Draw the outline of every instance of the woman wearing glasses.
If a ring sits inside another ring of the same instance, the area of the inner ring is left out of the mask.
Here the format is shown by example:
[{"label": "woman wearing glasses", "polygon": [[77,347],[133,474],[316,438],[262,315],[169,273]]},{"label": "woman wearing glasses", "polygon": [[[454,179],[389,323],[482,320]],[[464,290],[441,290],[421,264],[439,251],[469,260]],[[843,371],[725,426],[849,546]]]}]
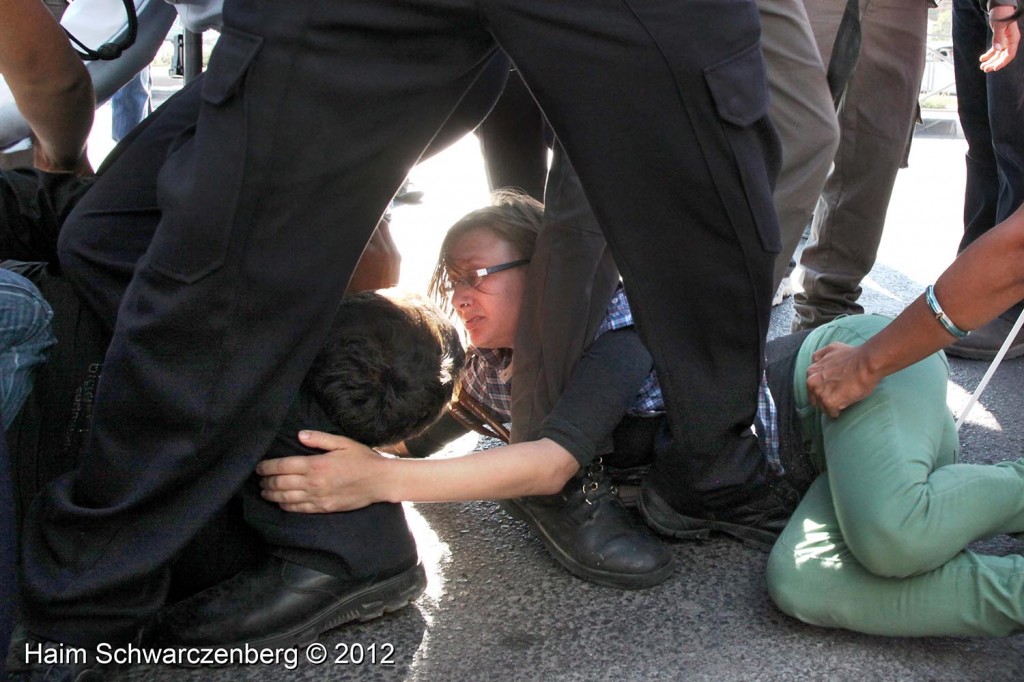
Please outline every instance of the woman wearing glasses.
[{"label": "woman wearing glasses", "polygon": [[[635,332],[625,296],[620,289],[614,296],[598,335],[578,364],[561,399],[547,419],[538,440],[437,460],[395,459],[381,455],[352,441],[323,440],[326,434],[303,432],[304,444],[334,451],[322,456],[268,460],[260,465],[265,497],[292,512],[331,512],[357,508],[379,501],[444,501],[503,498],[505,510],[529,523],[556,560],[576,576],[604,585],[627,589],[649,587],[664,581],[674,571],[673,555],[624,507],[603,475],[604,464],[629,468],[643,463],[650,454],[663,407],[651,357]],[[510,377],[519,313],[524,300],[527,270],[542,220],[543,206],[523,194],[497,193],[492,206],[469,213],[448,230],[430,286],[431,292],[463,322],[470,345],[460,390],[492,413],[498,424],[510,421]],[[395,447],[394,453],[416,456],[428,455],[467,429],[446,418],[422,436]]]}]

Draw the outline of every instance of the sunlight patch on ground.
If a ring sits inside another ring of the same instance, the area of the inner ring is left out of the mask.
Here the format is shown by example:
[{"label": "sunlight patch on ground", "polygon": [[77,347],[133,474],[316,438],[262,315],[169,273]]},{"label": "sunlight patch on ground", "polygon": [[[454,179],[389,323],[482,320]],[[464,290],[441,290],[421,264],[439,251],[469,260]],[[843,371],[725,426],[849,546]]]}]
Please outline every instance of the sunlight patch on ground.
[{"label": "sunlight patch on ground", "polygon": [[891,290],[879,282],[869,275],[862,280],[862,288],[873,292],[884,297],[894,301],[901,301],[901,296]]},{"label": "sunlight patch on ground", "polygon": [[[427,576],[427,588],[418,602],[428,625],[432,622],[433,614],[443,595],[446,581],[445,572],[451,561],[451,552],[448,544],[442,541],[428,523],[412,504],[404,502],[403,506],[408,524],[417,542],[417,548]],[[429,600],[430,605],[425,604],[423,600]]]},{"label": "sunlight patch on ground", "polygon": [[[403,503],[405,514],[411,531],[416,540],[418,551],[427,576],[427,586],[423,596],[417,602],[425,620],[430,624],[434,611],[438,607],[445,592],[446,573],[451,561],[451,552],[448,544],[441,539],[412,503]],[[461,455],[474,450],[479,439],[476,433],[469,433],[451,442],[440,452],[433,455],[432,459]]]},{"label": "sunlight patch on ground", "polygon": [[[969,390],[957,385],[950,381],[947,385],[946,392],[946,403],[955,418],[959,419],[974,391],[973,387]],[[985,409],[981,402],[976,402],[965,424],[971,424],[994,431],[1002,431],[1002,426],[992,413]]]},{"label": "sunlight patch on ground", "polygon": [[[965,163],[950,163],[950,157],[963,159],[967,146],[963,139],[914,137],[910,162],[911,168],[899,171],[887,212],[887,218],[877,256],[877,263],[897,270],[902,278],[926,284],[933,282],[955,257],[963,232],[963,190],[966,180]],[[922,201],[920,191],[913,191],[922,185],[938,189],[929,193],[927,201]],[[958,149],[951,153],[950,145],[955,145]]]},{"label": "sunlight patch on ground", "polygon": [[[983,406],[982,402],[978,402],[973,406],[965,424],[969,424],[998,432],[1003,431],[1002,426],[994,415]],[[947,393],[947,404],[956,418],[958,418],[970,399],[974,389],[967,390],[952,382],[948,382]]]}]

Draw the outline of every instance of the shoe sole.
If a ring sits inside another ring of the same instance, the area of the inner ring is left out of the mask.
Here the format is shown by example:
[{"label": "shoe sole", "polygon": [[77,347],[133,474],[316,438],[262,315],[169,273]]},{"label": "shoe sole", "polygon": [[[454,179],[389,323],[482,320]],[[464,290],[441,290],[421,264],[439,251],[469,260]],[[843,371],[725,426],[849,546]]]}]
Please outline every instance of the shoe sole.
[{"label": "shoe sole", "polygon": [[306,645],[316,641],[320,635],[350,622],[366,622],[403,608],[419,597],[425,589],[427,582],[425,572],[421,563],[417,562],[415,566],[384,581],[369,586],[320,613],[309,623],[287,632],[250,643],[252,648],[283,648]]},{"label": "shoe sole", "polygon": [[531,514],[512,500],[503,500],[498,502],[499,507],[511,516],[527,524],[544,545],[550,555],[564,568],[573,575],[598,585],[620,589],[643,589],[653,587],[667,580],[673,574],[675,567],[674,557],[670,555],[670,561],[663,567],[653,572],[642,574],[629,574],[615,573],[593,568],[581,563],[563,550],[557,545],[541,524],[537,522]]},{"label": "shoe sole", "polygon": [[[248,647],[252,649],[281,649],[306,646],[313,643],[324,633],[351,622],[366,622],[403,608],[419,597],[425,589],[427,582],[422,564],[418,562],[415,566],[382,582],[372,584],[360,591],[350,595],[314,616],[310,621],[285,632],[273,634],[259,639],[234,643],[193,647],[198,649],[209,648],[226,649]],[[191,668],[219,668],[227,665],[188,665],[179,663],[174,667]]]},{"label": "shoe sole", "polygon": [[[955,345],[950,345],[945,350],[945,354],[963,359],[989,361],[993,361],[999,350],[987,350],[955,347]],[[1024,356],[1024,344],[1020,344],[1015,346],[1011,346],[1004,357],[1004,361]]]},{"label": "shoe sole", "polygon": [[[650,492],[642,491],[638,501],[638,506],[645,521],[653,530],[668,537],[685,540],[709,540],[712,532],[722,533],[740,541],[745,545],[766,553],[771,551],[777,539],[775,534],[746,526],[710,519],[687,517],[670,508],[664,501],[658,500],[656,504],[665,509],[653,509],[648,498]],[[663,519],[670,515],[674,525],[668,525]]]}]

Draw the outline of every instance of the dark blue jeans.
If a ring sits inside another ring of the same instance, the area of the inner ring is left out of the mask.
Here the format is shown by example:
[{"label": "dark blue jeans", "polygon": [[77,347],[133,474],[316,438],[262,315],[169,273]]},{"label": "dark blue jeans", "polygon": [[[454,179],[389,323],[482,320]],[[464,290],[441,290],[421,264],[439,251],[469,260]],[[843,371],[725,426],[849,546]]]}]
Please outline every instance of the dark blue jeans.
[{"label": "dark blue jeans", "polygon": [[[17,413],[31,388],[33,370],[45,360],[46,349],[55,342],[50,329],[51,310],[34,285],[23,277],[7,270],[0,269],[0,407],[0,422],[5,428]],[[4,434],[0,429],[0,648],[0,652],[6,652],[13,625],[17,602],[16,568],[18,555],[11,464]],[[0,675],[4,672],[0,662]]]},{"label": "dark blue jeans", "polygon": [[[992,227],[1007,218],[1024,200],[1024,104],[1024,60],[1016,59],[1000,71],[987,75],[979,69],[979,57],[988,49],[992,38],[987,15],[980,9],[976,0],[953,0],[953,23],[954,63],[960,123],[968,144],[966,159],[967,172],[964,208],[964,235],[960,245],[961,251]],[[1022,308],[1020,303],[1003,316],[1014,321]]]},{"label": "dark blue jeans", "polygon": [[150,94],[151,84],[149,67],[146,66],[115,93],[111,99],[112,115],[112,138],[118,142],[125,137],[151,112]]},{"label": "dark blue jeans", "polygon": [[[16,613],[17,599],[17,548],[15,514],[10,461],[5,439],[0,435],[0,652],[7,651]],[[5,675],[3,662],[4,656],[0,661],[0,675]]]},{"label": "dark blue jeans", "polygon": [[34,285],[22,276],[8,270],[0,269],[0,402],[6,420],[3,424],[4,430],[8,427],[31,389],[33,370],[45,360],[45,351],[56,342],[49,328],[52,315],[50,307]]}]

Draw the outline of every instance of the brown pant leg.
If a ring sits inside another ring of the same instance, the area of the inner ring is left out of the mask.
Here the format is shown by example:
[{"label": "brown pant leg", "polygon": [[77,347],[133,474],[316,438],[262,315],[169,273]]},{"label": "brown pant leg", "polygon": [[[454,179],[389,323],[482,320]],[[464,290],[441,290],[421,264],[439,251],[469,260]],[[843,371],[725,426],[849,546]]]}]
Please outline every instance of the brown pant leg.
[{"label": "brown pant leg", "polygon": [[516,339],[512,399],[512,442],[535,439],[545,418],[559,398],[577,361],[597,330],[619,278],[615,264],[578,179],[561,146],[557,144],[545,194],[545,222],[529,267],[526,295]]}]

